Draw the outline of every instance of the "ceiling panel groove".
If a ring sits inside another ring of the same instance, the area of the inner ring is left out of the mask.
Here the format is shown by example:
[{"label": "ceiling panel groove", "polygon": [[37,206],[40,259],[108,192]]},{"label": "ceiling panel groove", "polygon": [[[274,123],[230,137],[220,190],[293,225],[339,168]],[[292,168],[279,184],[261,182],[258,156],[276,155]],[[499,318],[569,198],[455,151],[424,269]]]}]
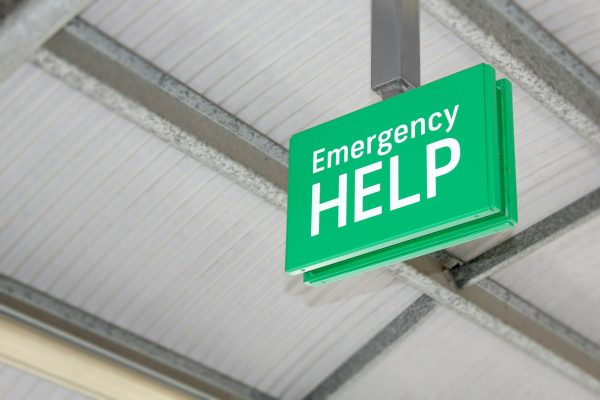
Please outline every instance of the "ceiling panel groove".
[{"label": "ceiling panel groove", "polygon": [[[106,199],[96,208],[102,210],[112,206],[113,202],[118,201],[131,186],[135,180],[142,172],[145,168],[149,168],[152,164],[156,160],[167,151],[167,146],[153,142],[146,137],[133,136],[128,140],[138,141],[133,146],[125,146],[127,149],[127,153],[121,161],[111,165],[116,167],[102,183],[109,186],[104,190],[95,189],[96,196],[101,195]],[[56,290],[58,285],[68,282],[74,284],[68,288],[64,288],[66,297],[70,297],[77,288],[81,289],[81,278],[75,278],[82,273],[75,267],[81,258],[77,257],[69,261],[58,265],[54,268],[62,268],[64,272],[63,276],[70,276],[74,279],[67,280],[57,277],[53,280],[49,281],[47,277],[39,281],[38,283],[47,282],[45,288],[50,292]],[[134,167],[130,156],[141,150],[145,151],[148,156],[146,160],[139,165]],[[124,176],[115,174],[113,172],[124,169],[129,173]],[[86,260],[93,272],[97,264]],[[103,281],[98,276],[94,275],[94,279],[96,284]],[[94,288],[89,288],[86,294],[90,295]],[[95,211],[92,216],[97,217],[99,211]],[[96,202],[89,205],[98,205]],[[134,131],[129,131],[130,135]],[[133,152],[129,151],[133,148]],[[136,139],[143,139],[139,141]]]},{"label": "ceiling panel groove", "polygon": [[[292,67],[285,75],[279,76],[271,83],[262,85],[254,90],[254,85],[249,84],[230,96],[223,99],[222,104],[231,103],[231,107],[235,114],[243,118],[247,115],[251,115],[255,120],[259,120],[265,115],[272,112],[278,106],[282,105],[302,88],[314,82],[318,78],[334,73],[336,68],[342,67],[355,57],[356,49],[350,48],[346,51],[335,51],[345,45],[353,44],[358,48],[366,47],[369,43],[369,39],[364,37],[364,30],[353,27],[341,37],[335,41],[329,43],[304,62],[299,62],[296,67]],[[321,67],[318,72],[309,70],[311,63],[320,63]],[[280,90],[281,85],[288,87],[292,90],[286,91]],[[328,56],[328,51],[337,54],[333,57]],[[232,101],[234,95],[243,99]],[[257,107],[261,111],[254,111]]]},{"label": "ceiling panel groove", "polygon": [[[169,262],[168,258],[163,261],[162,256],[168,257],[167,255],[174,254],[181,255],[181,250],[177,248],[173,249],[164,246],[173,243],[178,244],[182,244],[180,240],[176,240],[178,235],[185,234],[186,227],[192,233],[192,228],[202,233],[205,229],[201,226],[195,227],[189,223],[197,222],[197,217],[203,212],[211,212],[210,207],[208,210],[203,206],[191,218],[179,225],[175,225],[169,233],[170,237],[164,240],[160,240],[160,245],[153,248],[149,247],[149,251],[141,261],[131,260],[127,263],[137,264],[138,263],[146,264],[150,267],[160,267],[161,263],[164,265],[173,265],[173,259]],[[161,269],[161,275],[155,276],[149,276],[144,274],[135,281],[139,283],[138,290],[130,293],[130,298],[133,299],[143,295],[143,291],[150,288],[165,277],[167,283],[173,278],[168,275],[168,269]],[[110,316],[116,320],[121,320],[126,317],[133,302],[131,301],[122,301],[123,307],[114,309],[117,312]],[[216,212],[211,214],[211,216],[207,223],[211,224],[218,220],[222,213]],[[225,185],[224,190],[218,195],[226,195],[236,187]],[[190,239],[183,243],[187,248],[195,236],[190,236]],[[223,204],[223,213],[230,211],[226,204]],[[126,319],[134,324],[137,320],[130,316]],[[183,265],[176,257],[177,265]]]},{"label": "ceiling panel groove", "polygon": [[[52,182],[49,180],[45,182],[35,191],[18,205],[17,209],[12,211],[9,218],[1,227],[0,240],[4,245],[1,251],[0,260],[4,260],[10,254],[18,254],[19,246],[23,244],[23,239],[40,220],[41,218],[48,217],[50,211],[51,211],[61,204],[59,199],[68,193],[77,189],[77,184],[80,178],[89,172],[98,161],[105,155],[109,153],[119,141],[124,139],[121,137],[116,137],[118,138],[97,144],[101,150],[99,156],[91,158],[94,162],[90,165],[80,171],[75,178],[68,180],[61,181],[66,187],[61,191],[61,195],[56,201],[48,201],[41,206],[37,206],[33,201],[40,200],[40,189],[47,189]],[[9,227],[17,226],[21,229],[10,230]],[[10,236],[13,240],[6,240],[6,236]],[[108,144],[103,150],[100,146]],[[22,220],[29,217],[29,221]]]},{"label": "ceiling panel groove", "polygon": [[[196,0],[187,0],[168,3],[160,2],[148,13],[134,22],[128,25],[126,29],[117,36],[118,38],[128,37],[127,42],[132,43],[131,48],[134,49],[149,38],[150,36],[155,34],[171,22],[175,18],[182,13],[188,10],[189,6]],[[145,28],[149,20],[154,22],[153,30],[149,31]],[[141,35],[143,37],[137,37]]]},{"label": "ceiling panel groove", "polygon": [[[331,10],[336,8],[337,4],[331,2],[311,9],[300,11],[294,20],[276,26],[276,31],[271,33],[261,42],[260,46],[248,46],[237,63],[233,65],[229,64],[212,69],[215,71],[203,70],[203,74],[195,73],[185,81],[192,85],[197,82],[203,86],[203,92],[208,94],[212,92],[212,97],[218,105],[221,101],[221,93],[227,93],[223,87],[232,83],[236,84],[248,75],[250,70],[260,70],[273,61],[273,54],[278,54],[276,45],[281,46],[281,41],[286,40],[286,48],[293,47],[302,41],[307,39],[314,29],[305,29],[314,25],[319,27],[334,19],[336,14]],[[205,78],[208,74],[210,81]],[[254,68],[250,69],[248,63]]]},{"label": "ceiling panel groove", "polygon": [[[199,61],[204,65],[207,59],[205,46],[212,45],[218,41],[214,40],[219,37],[219,34],[223,33],[226,29],[237,26],[237,20],[245,15],[252,5],[256,5],[256,2],[247,2],[243,7],[236,7],[235,12],[229,12],[219,18],[213,18],[214,25],[208,24],[207,28],[211,29],[210,34],[202,36],[195,45],[189,48],[183,53],[177,54],[177,58],[173,55],[173,59],[167,68],[167,72],[171,73],[175,71],[181,71],[181,76],[184,81],[189,81],[195,78],[201,69],[190,69],[198,65],[190,62],[190,55],[196,52],[202,52],[206,55]],[[239,25],[244,27],[244,24]]]},{"label": "ceiling panel groove", "polygon": [[[253,118],[258,119],[273,108],[278,102],[273,101],[270,97],[292,95],[295,91],[283,92],[276,89],[284,84],[287,88],[293,85],[298,88],[320,76],[327,74],[335,67],[340,68],[339,63],[355,52],[348,44],[358,47],[368,43],[368,37],[361,27],[365,25],[360,22],[354,23],[340,33],[326,35],[322,32],[315,36],[314,41],[309,47],[305,42],[298,46],[289,49],[290,53],[281,56],[270,64],[246,78],[222,96],[219,103],[227,108],[240,117],[244,119],[246,109],[250,107],[260,107],[267,110],[260,115],[254,114]],[[317,63],[321,64],[320,71],[316,75],[312,71],[304,72]],[[349,47],[350,51],[336,51],[337,48],[344,48],[344,44]],[[330,28],[336,30],[338,26],[332,25]],[[334,58],[328,55],[334,53]],[[267,107],[262,103],[268,102]],[[301,53],[294,55],[294,51]],[[288,98],[284,97],[282,101]]]},{"label": "ceiling panel groove", "polygon": [[[213,293],[212,289],[219,282],[223,282],[222,274],[235,265],[239,265],[239,261],[256,246],[262,243],[259,242],[253,244],[241,243],[243,238],[250,235],[254,236],[256,231],[264,232],[267,237],[270,233],[269,229],[266,225],[273,225],[274,219],[280,219],[280,217],[262,213],[254,225],[250,226],[239,232],[242,237],[229,245],[223,246],[223,250],[217,255],[201,266],[203,271],[192,275],[189,280],[205,280],[209,283],[203,286],[203,290],[210,300]],[[181,323],[190,315],[190,309],[196,306],[197,304],[189,303],[181,306],[177,311],[178,316],[168,327],[164,327],[161,333],[157,337],[159,341],[163,341],[170,330],[176,330]],[[175,343],[184,341],[194,329],[194,324],[184,329],[173,339]],[[216,325],[213,324],[204,329],[205,336],[210,336]],[[223,262],[222,259],[228,256],[229,254],[233,259]],[[200,260],[196,259],[190,263],[198,265]],[[206,308],[205,314],[210,313],[210,308]],[[210,305],[202,303],[202,308]],[[242,249],[236,249],[236,245],[242,247]],[[255,212],[255,210],[250,210],[250,212]],[[276,226],[271,230],[275,230]]]},{"label": "ceiling panel groove", "polygon": [[[81,258],[83,253],[96,241],[103,232],[99,232],[86,243],[77,243],[85,229],[88,229],[92,224],[94,217],[95,219],[102,209],[109,207],[111,199],[106,197],[103,202],[93,197],[98,192],[96,188],[100,187],[106,183],[114,172],[118,168],[127,160],[125,158],[119,162],[115,164],[114,169],[99,180],[95,180],[95,185],[94,192],[90,192],[90,197],[82,200],[78,205],[70,210],[74,214],[87,203],[94,201],[96,208],[96,212],[88,213],[87,217],[75,218],[71,215],[66,219],[59,221],[57,225],[50,227],[45,237],[42,238],[22,260],[17,268],[22,267],[28,263],[35,252],[39,250],[41,245],[45,243],[71,219],[77,220],[78,227],[67,234],[60,245],[56,246],[52,252],[46,253],[44,261],[42,265],[42,270],[47,269],[65,250],[65,246],[80,246],[80,250],[71,261],[61,264],[66,271],[76,262]],[[118,214],[111,220],[104,220],[110,227],[123,214]],[[146,142],[142,141],[137,148],[134,147],[126,157],[130,156],[137,150],[143,146]],[[37,276],[33,276],[33,281],[40,279],[44,279]]]},{"label": "ceiling panel groove", "polygon": [[[73,197],[68,196],[69,190],[62,192],[68,195],[55,201],[55,205],[61,205],[66,213],[71,213],[65,216],[48,211],[48,218],[52,217],[55,221],[48,223],[45,236],[39,240],[40,244],[49,245],[48,240],[64,230],[71,233],[71,238],[67,232],[63,237],[63,244],[72,244],[73,239],[79,239],[80,229],[91,228],[91,221],[104,211],[116,199],[110,196],[113,192],[97,190],[113,179],[117,170],[123,166],[134,152],[145,145],[148,141],[135,142],[130,135],[134,129],[130,129],[92,163],[89,169],[85,171],[76,178],[73,184]],[[64,248],[60,245],[52,246],[52,253],[46,253],[41,271],[48,271],[48,263],[55,262],[55,257],[63,252]],[[106,156],[120,153],[112,151],[119,147],[127,148],[128,154],[115,160]],[[90,177],[89,174],[93,174],[94,169],[98,170],[103,162],[111,167],[103,172],[100,176]],[[47,278],[40,275],[35,275],[30,279],[34,281],[40,280],[44,282],[48,282]],[[73,262],[61,263],[57,267],[69,269]],[[117,194],[130,183],[125,182],[116,190]],[[68,222],[76,224],[76,228],[72,229]],[[59,278],[51,282],[50,287],[57,281]],[[89,207],[94,207],[91,213],[89,211]],[[85,188],[85,184],[92,187]]]},{"label": "ceiling panel groove", "polygon": [[[138,277],[134,277],[134,273],[140,273],[137,271],[131,271],[131,274],[125,276],[125,280],[116,284],[117,292],[122,292],[125,297],[126,293],[131,299],[141,294],[140,292],[148,287],[156,278],[156,276],[146,276],[143,274]],[[112,318],[119,321],[127,312],[127,306],[132,302],[121,299],[119,295],[108,298],[100,309],[102,312],[110,305],[110,307],[113,311]],[[152,263],[156,256],[161,253],[162,247],[163,245],[174,238],[177,233],[181,231],[184,225],[175,225],[171,236],[160,240],[160,245],[155,248],[145,256],[142,262],[142,265]],[[136,291],[125,290],[125,285],[133,280],[142,283]],[[123,260],[123,265],[128,265],[130,262],[130,256],[134,256],[133,252]],[[204,208],[202,208],[196,212],[196,215],[204,210]],[[121,302],[122,306],[118,308],[117,304]],[[157,231],[155,231],[152,236],[158,235]],[[170,252],[164,252],[167,254],[173,254]],[[112,306],[111,303],[117,303]],[[195,215],[191,217],[195,219]],[[156,225],[157,229],[160,225]]]},{"label": "ceiling panel groove", "polygon": [[[191,272],[191,276],[185,275],[181,275],[175,278],[174,282],[170,282],[169,285],[164,287],[161,292],[171,289],[169,286],[173,286],[178,289],[178,293],[169,297],[168,301],[162,302],[156,314],[169,314],[168,320],[174,318],[176,314],[172,313],[172,309],[181,300],[181,296],[190,285],[193,284],[195,279],[199,279],[207,271],[200,269],[196,272]],[[208,237],[200,239],[196,238],[188,243],[202,243],[202,246],[197,253],[193,253],[191,257],[201,252],[225,237],[232,234],[232,230],[235,231],[239,226],[230,225],[232,220],[227,221],[224,217],[229,216],[225,212],[218,220],[214,220],[214,224],[209,225],[209,227],[215,224],[221,225],[216,230],[213,226],[213,231],[206,230],[200,233]],[[249,213],[262,204],[257,198],[253,198],[247,204]],[[141,331],[149,335],[151,330],[156,326],[157,321],[153,320],[146,324],[145,328]],[[193,266],[189,265],[189,261],[183,260],[178,264],[186,266],[186,270],[192,270]],[[234,232],[232,239],[241,234],[240,232]],[[170,326],[171,322],[168,325],[163,322],[162,327]],[[225,220],[229,223],[224,224]],[[135,320],[131,322],[135,323]]]},{"label": "ceiling panel groove", "polygon": [[[235,83],[229,85],[229,88],[219,90],[218,104],[222,105],[233,95],[240,91],[241,88],[246,86],[253,80],[267,73],[274,74],[270,70],[273,66],[282,61],[289,61],[293,58],[297,64],[301,64],[314,56],[318,55],[318,46],[323,45],[323,40],[318,40],[315,46],[310,40],[318,37],[316,35],[336,38],[334,34],[328,34],[328,30],[335,30],[346,25],[352,26],[359,25],[362,20],[355,21],[362,15],[358,12],[362,10],[357,7],[347,7],[338,13],[332,13],[334,17],[329,20],[320,21],[318,26],[311,30],[305,30],[302,37],[294,38],[295,42],[286,47],[286,53],[272,52],[276,55],[264,60],[269,60],[263,63],[251,73],[234,80]],[[305,55],[304,59],[295,53],[308,48],[309,54]],[[213,85],[206,88],[206,92],[210,93],[213,88],[221,82],[218,80]]]}]

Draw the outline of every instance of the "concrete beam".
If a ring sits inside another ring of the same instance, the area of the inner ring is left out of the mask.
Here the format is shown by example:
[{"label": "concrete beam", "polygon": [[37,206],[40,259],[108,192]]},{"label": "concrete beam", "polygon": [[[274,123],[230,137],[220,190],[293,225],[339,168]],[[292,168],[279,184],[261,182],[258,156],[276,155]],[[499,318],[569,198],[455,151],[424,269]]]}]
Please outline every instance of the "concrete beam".
[{"label": "concrete beam", "polygon": [[600,149],[600,78],[581,61],[544,29],[531,17],[511,0],[421,0],[421,7],[458,36],[498,69],[572,128]]},{"label": "concrete beam", "polygon": [[5,15],[0,26],[0,82],[4,80],[23,63],[31,58],[36,50],[53,35],[63,27],[66,23],[77,15],[93,2],[93,0],[63,0],[59,1],[43,0],[23,0],[16,2],[5,2],[0,10]]},{"label": "concrete beam", "polygon": [[467,286],[478,282],[494,273],[500,269],[517,261],[529,255],[546,244],[575,229],[583,223],[600,215],[600,188],[576,201],[500,244],[494,248],[488,251],[465,264],[457,266],[448,271],[457,287]]},{"label": "concrete beam", "polygon": [[[155,344],[79,309],[5,276],[0,274],[0,359],[19,368],[23,368],[95,397],[108,398],[166,398],[270,399],[272,397],[194,361]],[[81,374],[76,371],[86,371],[90,373]]]}]

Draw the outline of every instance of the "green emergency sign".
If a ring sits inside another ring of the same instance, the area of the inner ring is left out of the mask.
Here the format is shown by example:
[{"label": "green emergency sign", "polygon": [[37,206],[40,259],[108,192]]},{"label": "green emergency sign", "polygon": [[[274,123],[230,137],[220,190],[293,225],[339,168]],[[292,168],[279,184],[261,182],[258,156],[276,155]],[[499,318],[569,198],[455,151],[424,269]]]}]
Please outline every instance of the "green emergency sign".
[{"label": "green emergency sign", "polygon": [[516,190],[511,83],[505,79],[496,81],[494,68],[486,64],[481,64],[294,135],[290,144],[286,261],[286,272],[293,274],[303,273],[306,284],[317,285],[449,247],[512,227],[517,223]]}]

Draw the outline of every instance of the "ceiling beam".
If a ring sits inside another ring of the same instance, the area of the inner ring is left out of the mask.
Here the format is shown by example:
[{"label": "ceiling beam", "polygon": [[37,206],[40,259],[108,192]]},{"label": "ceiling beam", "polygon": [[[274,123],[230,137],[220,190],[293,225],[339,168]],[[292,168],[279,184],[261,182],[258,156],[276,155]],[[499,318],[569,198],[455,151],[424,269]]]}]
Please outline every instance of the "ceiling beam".
[{"label": "ceiling beam", "polygon": [[272,397],[199,363],[147,340],[8,277],[0,274],[0,359],[19,368],[25,369],[95,397],[108,398],[166,398],[272,399]]},{"label": "ceiling beam", "polygon": [[23,63],[31,58],[36,50],[54,34],[62,28],[66,23],[77,15],[93,2],[93,0],[62,0],[58,1],[44,0],[24,0],[17,2],[4,4],[1,11],[6,14],[0,23],[0,83],[8,77]]},{"label": "ceiling beam", "polygon": [[[37,52],[36,61],[38,65],[181,150],[229,177],[284,210],[287,200],[287,151],[282,147],[140,57],[99,32],[77,18]],[[573,343],[546,326],[532,314],[510,306],[507,296],[518,298],[508,290],[505,297],[498,297],[475,285],[462,290],[456,289],[446,276],[446,268],[435,257],[427,256],[389,268],[393,273],[439,302],[468,316],[481,326],[506,339],[589,388],[600,392],[600,361],[592,358],[585,348]],[[544,313],[540,310],[531,306],[539,315]]]},{"label": "ceiling beam", "polygon": [[280,208],[286,208],[287,174],[288,153],[283,147],[134,53],[92,27],[81,19],[75,19],[49,41],[36,54],[36,63],[49,72],[82,91],[180,150],[232,179],[241,185]]},{"label": "ceiling beam", "polygon": [[504,267],[514,263],[541,248],[548,243],[573,230],[582,224],[600,215],[600,188],[563,208],[539,222],[503,242],[492,249],[464,264],[454,267],[448,271],[457,287],[462,287],[474,284],[496,272]]},{"label": "ceiling beam", "polygon": [[426,295],[422,295],[404,310],[365,344],[355,352],[334,371],[316,386],[309,394],[305,396],[305,400],[318,400],[327,398],[358,374],[371,362],[397,341],[411,332],[435,309],[436,303],[432,298]]},{"label": "ceiling beam", "polygon": [[600,82],[600,78],[524,11],[511,0],[421,0],[421,7],[454,33],[500,71],[591,143],[600,149]]}]

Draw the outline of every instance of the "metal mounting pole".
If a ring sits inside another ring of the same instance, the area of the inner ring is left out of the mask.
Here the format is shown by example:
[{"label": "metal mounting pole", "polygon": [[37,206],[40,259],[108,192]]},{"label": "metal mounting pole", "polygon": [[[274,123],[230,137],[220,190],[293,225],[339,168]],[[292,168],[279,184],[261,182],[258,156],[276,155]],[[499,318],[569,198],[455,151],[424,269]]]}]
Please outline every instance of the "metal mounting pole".
[{"label": "metal mounting pole", "polygon": [[419,28],[419,0],[372,0],[371,39],[371,82],[372,90],[378,93],[384,99],[420,86],[420,51]]}]

